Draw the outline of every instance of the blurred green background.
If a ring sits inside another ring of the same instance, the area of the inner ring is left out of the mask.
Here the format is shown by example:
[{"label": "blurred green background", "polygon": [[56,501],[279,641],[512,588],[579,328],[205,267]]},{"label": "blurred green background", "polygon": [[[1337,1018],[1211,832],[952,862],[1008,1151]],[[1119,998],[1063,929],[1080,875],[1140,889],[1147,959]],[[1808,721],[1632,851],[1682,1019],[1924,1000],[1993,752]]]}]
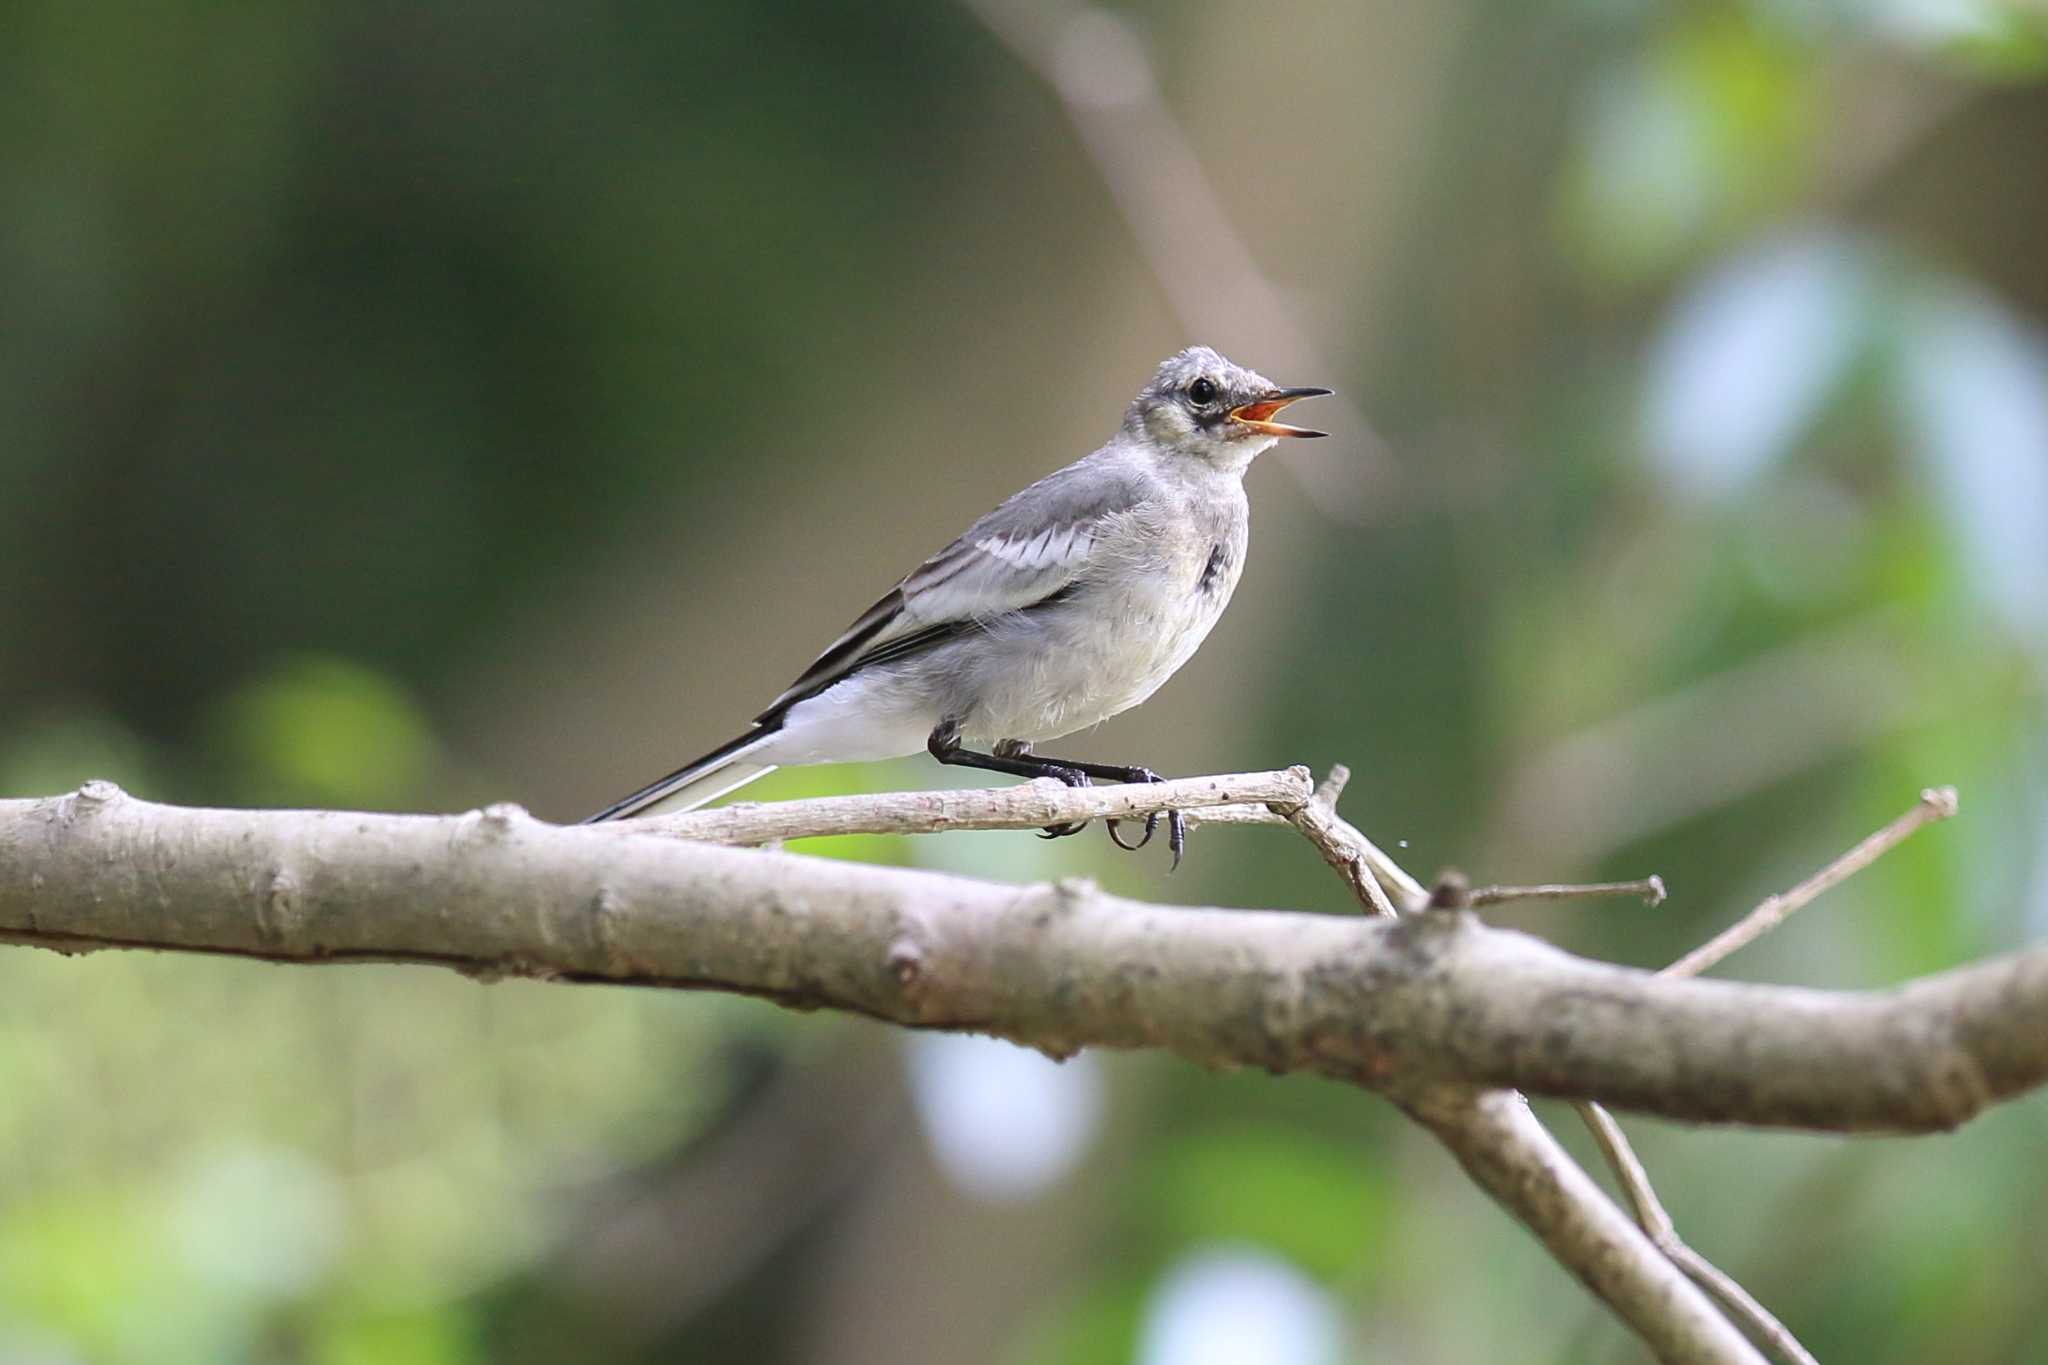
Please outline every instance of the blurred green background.
[{"label": "blurred green background", "polygon": [[[610,3],[92,5],[16,0],[0,25],[0,794],[54,794],[96,775],[166,801],[453,810],[502,799],[571,819],[726,737],[888,583],[1005,493],[1100,442],[1159,357],[1199,339],[1286,382],[1339,387],[1335,439],[1253,470],[1254,545],[1235,611],[1156,701],[1069,748],[1182,773],[1350,762],[1346,812],[1425,875],[1453,862],[1485,881],[1664,874],[1670,905],[1542,907],[1495,916],[1584,952],[1649,966],[1668,959],[1945,781],[1965,809],[1722,971],[1825,986],[1883,986],[2048,933],[2048,709],[2048,34],[2037,12],[1979,0],[1180,5]],[[1338,1086],[1091,1053],[1061,1068],[996,1044],[921,1037],[734,1000],[467,981],[421,969],[312,970],[11,950],[0,962],[0,1361],[1269,1363],[1641,1360],[1642,1350],[1385,1105]],[[2048,1101],[2033,1098],[1939,1140],[1851,1141],[1630,1124],[1683,1231],[1831,1361],[2048,1361]],[[1342,890],[1300,843],[1268,830],[1200,831],[1186,865],[1020,834],[855,842],[819,852],[1023,879],[1082,872],[1140,897],[1345,911]],[[914,762],[779,774],[749,796],[867,790],[948,780]]]}]

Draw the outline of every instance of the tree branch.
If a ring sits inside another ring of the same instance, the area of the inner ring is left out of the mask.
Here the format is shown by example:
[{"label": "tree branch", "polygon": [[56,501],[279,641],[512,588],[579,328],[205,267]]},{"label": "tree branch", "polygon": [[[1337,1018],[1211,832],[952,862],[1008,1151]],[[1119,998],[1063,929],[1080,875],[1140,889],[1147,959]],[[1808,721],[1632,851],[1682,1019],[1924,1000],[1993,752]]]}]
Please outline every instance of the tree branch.
[{"label": "tree branch", "polygon": [[1638,1225],[1659,1252],[1722,1305],[1725,1311],[1755,1339],[1769,1347],[1776,1358],[1792,1365],[1818,1365],[1814,1358],[1781,1322],[1739,1283],[1681,1240],[1671,1217],[1659,1199],[1642,1164],[1616,1120],[1598,1103],[1584,1102],[1576,1106],[1628,1198]]},{"label": "tree branch", "polygon": [[1153,784],[1126,784],[1072,788],[1049,777],[1002,788],[925,791],[808,799],[769,803],[743,803],[599,826],[620,834],[662,833],[696,841],[750,846],[813,836],[873,833],[934,833],[961,830],[1033,829],[1074,820],[1139,817],[1175,809],[1199,813],[1203,823],[1280,823],[1285,812],[1308,804],[1315,796],[1309,769],[1300,767],[1268,772],[1172,779]]},{"label": "tree branch", "polygon": [[1675,1264],[1650,1243],[1645,1234],[1600,1191],[1529,1110],[1522,1096],[1503,1090],[1478,1091],[1452,1085],[1434,1085],[1395,1097],[1404,1110],[1438,1137],[1476,1182],[1539,1237],[1548,1250],[1622,1317],[1662,1360],[1690,1365],[1763,1365],[1756,1351]]},{"label": "tree branch", "polygon": [[1958,808],[1958,794],[1952,786],[1924,790],[1914,807],[1788,891],[1765,899],[1734,925],[1663,969],[1660,975],[1683,978],[1700,974],[1777,926],[1807,904],[1862,869],[1926,825],[1953,816]]},{"label": "tree branch", "polygon": [[183,809],[136,801],[99,782],[61,799],[0,802],[0,940],[76,951],[108,947],[178,949],[289,962],[402,961],[440,964],[483,978],[507,975],[724,990],[928,1027],[989,1032],[1060,1056],[1086,1045],[1163,1048],[1204,1063],[1314,1072],[1376,1087],[1440,1080],[1606,1104],[1679,1118],[1839,1130],[1915,1131],[1948,1128],[2048,1077],[2048,947],[1882,992],[1865,993],[1670,979],[1572,957],[1524,935],[1485,927],[1467,913],[1437,911],[1396,920],[1148,906],[1105,895],[1083,881],[1017,889],[954,877],[542,824],[510,806],[454,817]]},{"label": "tree branch", "polygon": [[1529,885],[1494,885],[1470,889],[1462,894],[1463,905],[1473,908],[1530,900],[1558,900],[1604,898],[1634,898],[1653,908],[1662,905],[1667,897],[1667,890],[1660,876],[1654,874],[1645,878],[1619,882],[1581,883],[1549,883]]},{"label": "tree branch", "polygon": [[696,841],[755,846],[804,837],[868,833],[912,834],[968,830],[1035,829],[1059,823],[1105,817],[1126,818],[1177,809],[1189,812],[1189,824],[1286,824],[1299,830],[1339,874],[1369,912],[1392,916],[1397,907],[1418,910],[1428,903],[1428,892],[1365,836],[1335,813],[1335,802],[1351,775],[1346,767],[1334,764],[1321,786],[1312,787],[1309,769],[1300,766],[1268,772],[1174,779],[1157,783],[1071,788],[1047,778],[1008,787],[876,794],[733,805],[601,826],[623,834],[659,833]]},{"label": "tree branch", "polygon": [[[1619,1123],[1598,1102],[1584,1101],[1575,1106],[1628,1198],[1637,1221],[1654,1245],[1686,1274],[1720,1302],[1728,1313],[1780,1360],[1795,1365],[1817,1365],[1796,1337],[1742,1286],[1683,1241]],[[1696,976],[1774,928],[1823,893],[1841,883],[1928,824],[1954,816],[1959,804],[1954,787],[1924,789],[1914,807],[1785,893],[1768,897],[1736,924],[1660,971],[1660,977]]]}]

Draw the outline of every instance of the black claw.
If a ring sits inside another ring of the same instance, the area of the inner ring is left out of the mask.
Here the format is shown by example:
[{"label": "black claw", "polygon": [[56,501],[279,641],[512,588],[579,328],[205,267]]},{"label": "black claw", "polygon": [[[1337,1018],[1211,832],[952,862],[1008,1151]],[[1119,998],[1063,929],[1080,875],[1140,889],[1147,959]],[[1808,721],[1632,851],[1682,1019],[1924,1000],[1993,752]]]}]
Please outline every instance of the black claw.
[{"label": "black claw", "polygon": [[1105,823],[1112,841],[1119,848],[1125,851],[1134,852],[1142,849],[1149,843],[1156,829],[1159,818],[1159,812],[1153,812],[1147,816],[1142,837],[1135,843],[1125,843],[1118,832],[1119,820],[1112,818],[1105,819]]},{"label": "black claw", "polygon": [[[1176,870],[1182,861],[1186,842],[1186,821],[1182,811],[1172,810],[1163,813],[1167,818],[1172,859],[1169,871]],[[1105,819],[1111,841],[1124,851],[1136,851],[1148,845],[1156,830],[1163,812],[1151,812],[1146,818],[1143,836],[1136,843],[1126,843],[1120,836],[1117,819]],[[1126,782],[1156,783],[1165,780],[1155,771],[1141,766],[1117,770],[1117,777]]]},{"label": "black claw", "polygon": [[[1045,775],[1055,777],[1070,787],[1078,788],[1092,785],[1092,780],[1087,774],[1074,769],[1059,767],[1050,767]],[[1040,834],[1040,838],[1051,839],[1067,837],[1081,833],[1091,822],[1086,820],[1044,827]]]}]

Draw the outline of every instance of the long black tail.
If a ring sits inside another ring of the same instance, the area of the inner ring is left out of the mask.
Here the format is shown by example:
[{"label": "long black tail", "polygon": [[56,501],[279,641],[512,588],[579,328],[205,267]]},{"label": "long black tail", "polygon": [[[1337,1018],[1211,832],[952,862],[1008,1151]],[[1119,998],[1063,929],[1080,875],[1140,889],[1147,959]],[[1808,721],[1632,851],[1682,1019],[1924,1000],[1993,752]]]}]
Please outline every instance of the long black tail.
[{"label": "long black tail", "polygon": [[745,756],[771,738],[775,732],[772,728],[756,728],[631,794],[580,822],[587,824],[624,819],[645,814],[692,810],[772,771],[774,764],[745,762]]}]

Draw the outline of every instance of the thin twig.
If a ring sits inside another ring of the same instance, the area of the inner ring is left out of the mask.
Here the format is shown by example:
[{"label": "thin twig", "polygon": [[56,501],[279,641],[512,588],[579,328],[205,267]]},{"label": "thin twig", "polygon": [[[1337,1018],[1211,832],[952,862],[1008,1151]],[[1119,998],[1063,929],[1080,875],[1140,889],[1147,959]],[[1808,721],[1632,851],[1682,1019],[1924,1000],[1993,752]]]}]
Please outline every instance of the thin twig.
[{"label": "thin twig", "polygon": [[[1666,1260],[1720,1304],[1722,1312],[1754,1342],[1775,1353],[1786,1365],[1818,1365],[1787,1328],[1740,1284],[1678,1238],[1673,1221],[1660,1202],[1646,1172],[1617,1123],[1599,1104],[1585,1100],[1574,1106],[1593,1135],[1629,1201],[1637,1224]],[[1431,909],[1459,910],[1516,898],[1561,898],[1586,894],[1639,895],[1653,905],[1661,903],[1666,893],[1661,878],[1654,875],[1636,882],[1471,889],[1463,873],[1451,868],[1440,875],[1427,900]]]},{"label": "thin twig", "polygon": [[1741,1285],[1680,1239],[1668,1211],[1663,1207],[1642,1164],[1616,1120],[1599,1104],[1587,1102],[1574,1105],[1601,1149],[1645,1234],[1681,1271],[1715,1298],[1753,1340],[1790,1365],[1818,1365],[1814,1358],[1788,1329]]},{"label": "thin twig", "polygon": [[[1715,1297],[1752,1337],[1791,1365],[1816,1365],[1813,1358],[1782,1323],[1736,1281],[1682,1241],[1621,1127],[1598,1103],[1584,1102],[1575,1106],[1603,1153],[1645,1233],[1681,1270]],[[1788,891],[1766,899],[1735,925],[1664,969],[1661,975],[1684,977],[1699,974],[1783,922],[1787,917],[1860,870],[1928,824],[1955,815],[1959,799],[1953,786],[1924,790],[1915,806]]]},{"label": "thin twig", "polygon": [[1399,913],[1389,898],[1386,890],[1376,875],[1371,873],[1361,858],[1354,866],[1356,878],[1362,885],[1369,908],[1374,914],[1391,919],[1396,917]]},{"label": "thin twig", "polygon": [[1531,1112],[1520,1094],[1439,1085],[1392,1097],[1448,1147],[1470,1176],[1541,1239],[1553,1256],[1591,1287],[1641,1338],[1662,1361],[1700,1365],[1705,1362],[1756,1362],[1759,1356],[1737,1328],[1691,1283],[1683,1265],[1643,1244],[1644,1234],[1607,1198]]},{"label": "thin twig", "polygon": [[1953,816],[1958,810],[1958,794],[1953,786],[1925,789],[1914,807],[1790,890],[1767,898],[1735,924],[1662,970],[1661,975],[1680,977],[1698,975],[1782,923],[1787,917],[1871,863],[1926,825]]},{"label": "thin twig", "polygon": [[616,823],[596,828],[750,846],[795,838],[864,833],[932,833],[962,830],[1030,829],[1103,817],[1127,818],[1176,809],[1190,811],[1192,824],[1290,824],[1304,834],[1370,912],[1392,917],[1398,908],[1415,909],[1427,902],[1427,892],[1360,831],[1336,814],[1333,801],[1349,779],[1349,770],[1339,765],[1315,788],[1307,768],[1177,779],[1154,783],[1073,788],[1045,778],[1015,786],[818,798],[769,803],[747,803]]},{"label": "thin twig", "polygon": [[1310,802],[1287,813],[1287,818],[1317,850],[1327,864],[1339,875],[1368,912],[1392,917],[1396,912],[1379,881],[1367,865],[1357,842],[1347,836],[1348,826],[1329,807]]},{"label": "thin twig", "polygon": [[[1818,1365],[1790,1332],[1737,1282],[1695,1252],[1677,1236],[1674,1223],[1657,1196],[1645,1170],[1616,1121],[1596,1102],[1580,1102],[1574,1106],[1592,1133],[1628,1199],[1636,1222],[1646,1237],[1673,1266],[1716,1299],[1750,1338],[1777,1352],[1780,1359],[1795,1365]],[[1638,882],[1469,889],[1461,873],[1446,871],[1428,897],[1430,906],[1457,909],[1518,898],[1544,898],[1583,894],[1641,894],[1654,905],[1664,900],[1664,884],[1656,875]]]},{"label": "thin twig", "polygon": [[[1646,1236],[1673,1265],[1713,1297],[1750,1338],[1790,1365],[1817,1365],[1812,1356],[1782,1322],[1733,1278],[1683,1241],[1620,1126],[1600,1105],[1586,1101],[1575,1106],[1601,1149]],[[1915,807],[1791,890],[1766,900],[1735,926],[1667,968],[1665,975],[1693,975],[1760,936],[1927,824],[1954,815],[1959,801],[1953,787],[1925,790]],[[1461,877],[1447,876],[1436,893],[1427,892],[1378,849],[1371,848],[1386,870],[1413,889],[1411,911],[1442,897],[1444,905],[1462,908],[1511,900],[1597,895],[1637,895],[1653,906],[1663,902],[1666,889],[1658,876],[1622,883],[1467,889]],[[1333,800],[1326,802],[1319,798],[1287,815],[1374,912],[1391,916],[1395,910],[1355,849],[1371,844],[1334,815]]]},{"label": "thin twig", "polygon": [[773,840],[860,833],[932,833],[959,830],[1031,829],[1086,819],[1139,817],[1175,809],[1205,810],[1211,824],[1231,822],[1213,818],[1216,812],[1254,807],[1268,811],[1275,806],[1294,808],[1308,803],[1313,791],[1309,769],[1299,766],[1278,771],[1172,779],[1158,783],[1070,787],[1049,778],[1011,786],[818,798],[769,803],[745,803],[593,827],[630,833],[657,834],[722,844],[753,845]]},{"label": "thin twig", "polygon": [[1274,813],[1295,826],[1348,885],[1368,912],[1389,918],[1423,908],[1429,902],[1429,892],[1360,831],[1335,812],[1335,800],[1350,778],[1349,768],[1334,765],[1310,801],[1294,807],[1273,806]]},{"label": "thin twig", "polygon": [[1522,900],[1557,900],[1591,898],[1637,898],[1650,907],[1660,906],[1666,899],[1666,888],[1660,876],[1654,875],[1631,881],[1574,884],[1497,885],[1477,888],[1466,893],[1467,905],[1478,907]]}]

